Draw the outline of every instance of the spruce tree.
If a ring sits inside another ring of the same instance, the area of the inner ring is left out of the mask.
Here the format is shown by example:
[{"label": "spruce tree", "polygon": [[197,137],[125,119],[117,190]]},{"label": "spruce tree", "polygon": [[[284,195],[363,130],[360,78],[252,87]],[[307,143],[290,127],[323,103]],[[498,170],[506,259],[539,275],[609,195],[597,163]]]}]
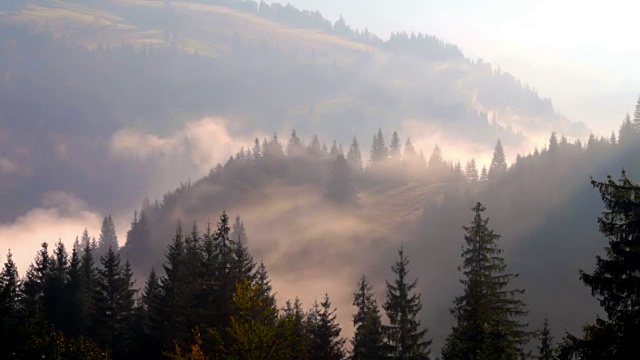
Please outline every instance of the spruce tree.
[{"label": "spruce tree", "polygon": [[237,215],[234,222],[230,235],[230,239],[232,243],[234,258],[235,277],[238,279],[246,279],[250,281],[253,280],[253,275],[256,265],[251,255],[247,246],[247,235],[244,224],[239,215]]},{"label": "spruce tree", "polygon": [[425,340],[428,328],[422,329],[418,315],[422,307],[421,294],[414,291],[417,285],[417,278],[412,282],[407,281],[409,261],[405,255],[402,246],[398,251],[399,259],[391,268],[396,277],[393,283],[386,282],[387,298],[383,306],[389,320],[390,324],[383,327],[387,340],[386,347],[390,358],[408,360],[429,359],[431,340]]},{"label": "spruce tree", "polygon": [[506,157],[500,139],[498,139],[494,151],[491,163],[488,172],[488,180],[494,180],[506,173],[507,169]]},{"label": "spruce tree", "polygon": [[337,316],[335,314],[336,309],[331,310],[331,303],[328,294],[325,294],[325,298],[320,304],[316,301],[307,318],[307,323],[310,339],[309,348],[310,360],[339,360],[344,359],[345,355],[343,347],[346,340],[340,337],[341,330],[336,321]]},{"label": "spruce tree", "polygon": [[290,352],[284,359],[299,360],[305,360],[309,359],[309,353],[310,339],[309,330],[307,326],[307,315],[303,309],[300,299],[297,296],[292,304],[288,299],[283,310],[283,317],[288,318],[292,323],[291,339],[289,340]]},{"label": "spruce tree", "polygon": [[358,141],[355,137],[354,137],[346,157],[349,167],[354,174],[359,174],[362,170],[362,156]]},{"label": "spruce tree", "polygon": [[392,136],[389,147],[389,158],[390,160],[398,163],[400,162],[402,158],[401,151],[401,146],[400,139],[396,131],[394,131],[392,135]]},{"label": "spruce tree", "polygon": [[540,344],[538,347],[538,353],[537,360],[551,360],[555,359],[555,348],[553,345],[553,338],[550,331],[549,326],[548,319],[545,318],[544,323],[539,335]]},{"label": "spruce tree", "polygon": [[505,261],[500,255],[503,251],[496,245],[500,236],[488,227],[488,219],[482,219],[482,213],[487,209],[479,202],[473,207],[474,219],[469,227],[463,227],[466,232],[464,237],[465,243],[462,254],[464,260],[460,269],[464,277],[460,281],[464,287],[464,294],[456,297],[451,312],[455,316],[456,324],[447,338],[442,354],[444,360],[461,359],[477,360],[502,359],[520,359],[526,355],[522,347],[528,342],[530,334],[525,331],[526,325],[518,320],[528,313],[523,310],[524,304],[516,297],[525,291],[517,289],[511,290],[507,289],[509,282],[518,275],[505,273],[506,266]]},{"label": "spruce tree", "polygon": [[121,356],[131,351],[132,331],[131,321],[133,316],[134,300],[135,291],[133,287],[132,273],[128,261],[122,266],[120,256],[110,247],[106,254],[100,258],[101,267],[97,271],[97,290],[95,296],[95,306],[93,316],[93,323],[94,333],[97,339],[103,346],[112,349],[116,356]]},{"label": "spruce tree", "polygon": [[69,263],[67,274],[67,278],[68,280],[65,286],[65,291],[67,299],[67,307],[68,311],[65,326],[61,329],[64,333],[72,337],[76,337],[80,336],[84,325],[84,321],[82,311],[83,292],[82,283],[81,261],[78,251],[74,245]]},{"label": "spruce tree", "polygon": [[637,344],[640,337],[640,277],[640,259],[638,253],[640,246],[640,185],[631,182],[623,170],[617,183],[610,175],[604,183],[592,180],[592,184],[600,193],[605,209],[598,218],[600,232],[608,238],[609,245],[606,249],[606,257],[596,256],[596,269],[591,274],[581,270],[580,278],[591,289],[592,295],[596,297],[607,314],[607,318],[597,318],[595,323],[584,327],[584,334],[582,338],[569,335],[563,345],[562,354],[572,353],[582,359],[637,359]]},{"label": "spruce tree", "polygon": [[10,249],[7,254],[3,269],[0,273],[0,357],[8,358],[15,346],[18,335],[16,331],[18,323],[18,315],[20,296],[20,280],[16,266],[13,260]]},{"label": "spruce tree", "polygon": [[368,283],[364,274],[359,281],[357,290],[354,294],[353,306],[357,307],[357,311],[353,318],[353,322],[355,330],[354,336],[351,342],[353,347],[351,359],[356,360],[376,360],[385,358],[384,347],[384,339],[382,329],[381,317],[379,311],[376,301],[372,292],[372,288]]},{"label": "spruce tree", "polygon": [[118,249],[118,242],[117,235],[115,231],[115,227],[111,215],[107,215],[103,220],[97,246],[96,253],[98,257],[103,255],[107,253],[108,248],[111,247],[116,250]]},{"label": "spruce tree", "polygon": [[374,135],[371,149],[370,154],[370,162],[371,166],[375,166],[383,163],[387,159],[389,155],[389,151],[385,144],[384,137],[383,137],[381,129],[379,129],[377,135]]},{"label": "spruce tree", "polygon": [[56,244],[51,262],[51,270],[45,280],[43,292],[43,308],[45,316],[49,323],[55,328],[59,330],[65,330],[65,326],[68,322],[70,312],[67,289],[68,275],[68,255],[64,245],[60,239]]},{"label": "spruce tree", "polygon": [[48,244],[44,242],[36,256],[34,263],[30,265],[27,271],[22,290],[21,306],[24,316],[26,330],[34,334],[42,334],[46,331],[47,325],[44,309],[44,292],[47,278],[49,277],[53,261],[48,252]]}]

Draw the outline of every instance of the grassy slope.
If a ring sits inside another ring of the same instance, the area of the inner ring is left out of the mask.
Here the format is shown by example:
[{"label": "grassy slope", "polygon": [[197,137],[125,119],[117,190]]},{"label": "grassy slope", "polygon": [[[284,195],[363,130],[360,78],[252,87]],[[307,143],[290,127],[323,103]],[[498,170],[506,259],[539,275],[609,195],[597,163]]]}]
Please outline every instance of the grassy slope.
[{"label": "grassy slope", "polygon": [[136,45],[150,44],[155,45],[168,45],[164,39],[165,31],[169,28],[176,30],[180,37],[175,44],[187,50],[197,50],[202,54],[214,55],[222,51],[226,51],[235,33],[246,39],[252,39],[256,41],[268,40],[269,44],[278,46],[284,49],[329,50],[345,55],[353,51],[364,51],[369,47],[348,39],[312,29],[294,28],[250,14],[223,7],[185,2],[176,2],[171,10],[165,8],[162,2],[139,0],[123,0],[82,4],[59,0],[53,0],[49,6],[30,5],[28,9],[20,13],[0,13],[0,24],[12,25],[23,24],[39,31],[50,31],[58,37],[65,37],[88,46],[94,46],[100,43],[118,45],[123,41]]}]

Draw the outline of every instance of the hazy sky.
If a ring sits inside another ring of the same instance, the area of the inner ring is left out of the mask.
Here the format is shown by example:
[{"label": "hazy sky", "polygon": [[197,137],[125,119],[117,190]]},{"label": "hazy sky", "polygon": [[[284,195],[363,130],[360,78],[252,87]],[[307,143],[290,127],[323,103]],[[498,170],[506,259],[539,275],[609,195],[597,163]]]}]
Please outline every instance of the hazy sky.
[{"label": "hazy sky", "polygon": [[598,134],[617,130],[626,112],[632,112],[640,92],[640,42],[638,38],[637,16],[640,12],[640,2],[627,0],[595,1],[559,0],[551,1],[517,0],[487,0],[483,1],[463,0],[452,1],[446,0],[289,0],[297,8],[321,11],[325,17],[335,21],[341,14],[351,26],[361,29],[367,28],[385,39],[391,31],[423,32],[434,35],[447,42],[458,45],[466,56],[475,59],[481,58],[510,73],[537,90],[541,97],[551,98],[557,110],[570,119],[583,121]]}]

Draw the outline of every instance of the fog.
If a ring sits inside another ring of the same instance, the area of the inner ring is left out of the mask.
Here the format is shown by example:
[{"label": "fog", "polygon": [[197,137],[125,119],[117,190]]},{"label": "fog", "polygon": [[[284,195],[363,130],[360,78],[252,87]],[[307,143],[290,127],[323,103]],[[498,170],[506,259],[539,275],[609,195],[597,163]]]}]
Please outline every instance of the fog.
[{"label": "fog", "polygon": [[[215,224],[221,212],[241,216],[248,233],[248,246],[255,260],[265,262],[280,306],[299,295],[306,309],[329,293],[345,337],[352,336],[353,293],[360,275],[367,275],[380,306],[385,300],[385,281],[394,279],[390,268],[401,245],[410,259],[410,279],[417,278],[423,306],[420,318],[434,340],[432,351],[437,355],[454,321],[448,309],[462,288],[458,281],[463,229],[472,219],[471,206],[478,200],[486,204],[510,271],[521,273],[512,286],[524,288],[531,331],[549,316],[557,341],[567,330],[575,333],[601,310],[577,277],[579,269],[591,269],[606,243],[597,231],[596,217],[603,207],[588,178],[601,179],[626,167],[631,175],[640,177],[636,147],[616,141],[624,114],[633,112],[635,80],[608,84],[606,96],[595,88],[612,69],[598,64],[566,70],[575,62],[555,63],[552,45],[548,53],[524,58],[511,41],[495,41],[530,19],[537,30],[546,5],[532,15],[533,3],[483,11],[482,21],[514,16],[513,24],[489,25],[449,32],[454,24],[460,27],[478,5],[471,4],[459,15],[436,9],[438,3],[401,2],[362,7],[359,3],[292,1],[313,11],[317,5],[330,19],[289,7],[230,1],[224,7],[205,3],[122,1],[70,5],[64,1],[0,12],[0,218],[0,261],[10,248],[22,277],[43,241],[70,244],[86,229],[97,238],[104,215],[113,215],[123,257],[131,262],[139,288],[152,267],[159,271],[176,226]],[[126,237],[136,211],[150,214],[150,241],[138,245]],[[347,155],[354,138],[359,142],[363,167],[349,163],[349,173],[331,173],[339,155]],[[481,168],[490,169],[498,139],[504,148],[505,169],[478,179]],[[369,156],[378,130],[384,137],[387,154],[380,162]],[[397,132],[401,149],[389,153],[392,132]],[[332,179],[347,196],[330,197]],[[289,148],[289,137],[295,130],[303,144]],[[348,21],[343,28],[334,24],[341,13]],[[43,20],[61,8],[58,21]],[[473,158],[477,175],[465,171]],[[423,28],[415,18],[426,11]],[[82,14],[89,11],[96,14],[91,22]],[[372,33],[362,31],[370,18]],[[415,154],[404,147],[410,138]],[[392,30],[409,32],[387,37]],[[443,157],[431,156],[437,146]],[[254,152],[256,138],[262,150]]]}]

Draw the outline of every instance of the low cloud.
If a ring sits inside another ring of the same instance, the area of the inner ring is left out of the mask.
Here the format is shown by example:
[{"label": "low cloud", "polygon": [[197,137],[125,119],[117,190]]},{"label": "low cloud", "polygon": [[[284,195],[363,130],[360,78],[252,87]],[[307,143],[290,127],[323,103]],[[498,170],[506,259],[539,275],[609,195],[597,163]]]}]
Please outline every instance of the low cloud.
[{"label": "low cloud", "polygon": [[48,241],[50,252],[54,245],[60,238],[70,252],[76,237],[81,235],[86,227],[91,235],[97,237],[101,224],[102,216],[91,211],[83,201],[72,194],[65,192],[55,192],[44,195],[40,207],[34,208],[16,219],[13,223],[0,225],[0,255],[4,264],[7,252],[10,248],[13,255],[13,259],[17,266],[21,277],[25,275],[27,268],[33,261],[37,252],[40,248],[41,243]]},{"label": "low cloud", "polygon": [[247,136],[238,138],[231,135],[223,118],[204,118],[199,120],[187,123],[185,127],[167,136],[163,136],[136,129],[123,129],[114,134],[111,140],[111,152],[113,156],[144,161],[155,159],[160,161],[180,159],[189,161],[191,165],[195,165],[199,173],[203,174],[217,163],[224,163],[230,156],[235,154],[243,145],[252,143],[253,137]]}]

